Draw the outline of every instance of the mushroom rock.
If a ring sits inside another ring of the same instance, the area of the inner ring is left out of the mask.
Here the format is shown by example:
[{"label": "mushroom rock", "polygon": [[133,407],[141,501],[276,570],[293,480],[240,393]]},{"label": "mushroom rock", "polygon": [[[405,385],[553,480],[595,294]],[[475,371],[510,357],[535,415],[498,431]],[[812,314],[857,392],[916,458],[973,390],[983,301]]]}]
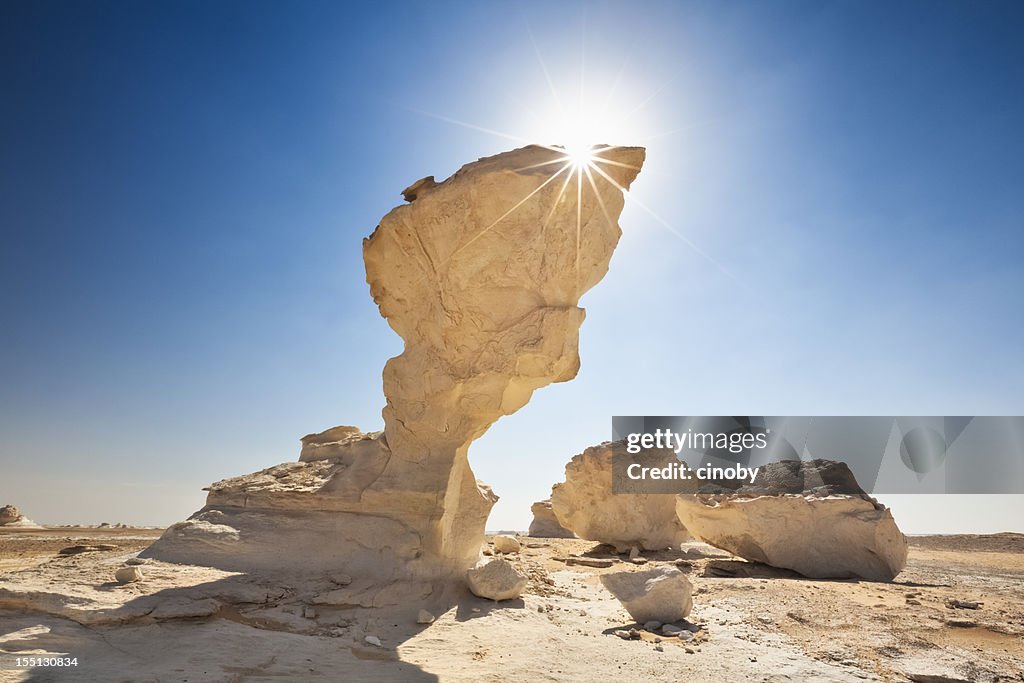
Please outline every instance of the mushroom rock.
[{"label": "mushroom rock", "polygon": [[5,505],[0,508],[0,526],[7,527],[38,527],[35,523],[23,515],[15,505]]},{"label": "mushroom rock", "polygon": [[700,540],[749,560],[795,571],[810,578],[859,578],[884,581],[893,579],[905,566],[908,552],[906,539],[897,526],[890,511],[861,489],[852,473],[844,463],[825,460],[794,461],[763,464],[753,483],[726,488],[713,484],[703,485],[698,493],[678,496],[677,509],[680,520]]},{"label": "mushroom rock", "polygon": [[420,180],[403,193],[408,202],[390,211],[362,245],[367,281],[380,313],[405,342],[403,353],[387,362],[384,371],[384,432],[365,434],[353,427],[338,427],[302,438],[301,459],[211,485],[206,506],[188,520],[172,526],[144,555],[170,561],[211,565],[240,571],[331,568],[354,576],[353,591],[361,579],[373,583],[399,579],[461,576],[478,561],[487,516],[497,497],[474,477],[468,461],[468,446],[501,417],[522,408],[537,388],[574,378],[579,369],[578,334],[585,315],[578,299],[604,276],[621,232],[616,222],[624,203],[623,192],[637,175],[645,157],[643,148],[603,147],[594,149],[596,172],[589,174],[567,162],[563,151],[533,145],[467,164],[445,181]]},{"label": "mushroom rock", "polygon": [[542,500],[534,503],[531,507],[533,518],[528,531],[529,537],[552,538],[576,538],[575,534],[561,526],[552,508],[551,500]]},{"label": "mushroom rock", "polygon": [[[672,449],[646,449],[642,454],[628,455],[626,441],[620,440],[594,446],[575,456],[565,467],[565,482],[557,484],[552,488],[551,505],[559,524],[583,539],[597,541],[613,546],[620,554],[635,546],[646,550],[660,550],[678,546],[692,537],[676,515],[675,494],[681,489],[696,490],[696,482],[671,482],[665,493],[649,492],[639,484],[621,481],[622,491],[613,484],[613,460],[629,456],[631,462],[642,462],[645,466],[662,467],[679,462]],[[631,485],[637,490],[628,490]]]}]

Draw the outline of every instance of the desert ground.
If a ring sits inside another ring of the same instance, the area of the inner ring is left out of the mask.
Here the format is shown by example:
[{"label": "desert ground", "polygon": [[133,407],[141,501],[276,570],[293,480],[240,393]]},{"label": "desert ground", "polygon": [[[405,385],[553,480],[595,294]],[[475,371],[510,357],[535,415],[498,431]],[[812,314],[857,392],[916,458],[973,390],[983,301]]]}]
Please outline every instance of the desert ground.
[{"label": "desert ground", "polygon": [[[400,604],[378,608],[317,604],[315,576],[285,581],[149,560],[141,564],[146,580],[122,585],[113,580],[114,572],[160,535],[160,530],[72,528],[0,531],[0,681],[218,682],[271,681],[591,681],[608,678],[624,681],[1023,681],[1024,673],[1024,534],[912,537],[908,567],[891,583],[805,579],[784,571],[749,563],[701,543],[687,543],[678,551],[647,552],[633,561],[599,544],[582,540],[523,538],[523,551],[510,557],[531,579],[522,599],[496,603],[463,592],[407,596]],[[599,583],[599,574],[661,563],[675,564],[690,574],[695,594],[686,640],[645,631]],[[17,656],[76,656],[78,667],[29,669],[17,666]],[[432,624],[415,623],[420,608],[437,616]],[[640,633],[627,641],[614,632],[632,628]],[[380,640],[380,648],[366,641],[368,635]]]}]

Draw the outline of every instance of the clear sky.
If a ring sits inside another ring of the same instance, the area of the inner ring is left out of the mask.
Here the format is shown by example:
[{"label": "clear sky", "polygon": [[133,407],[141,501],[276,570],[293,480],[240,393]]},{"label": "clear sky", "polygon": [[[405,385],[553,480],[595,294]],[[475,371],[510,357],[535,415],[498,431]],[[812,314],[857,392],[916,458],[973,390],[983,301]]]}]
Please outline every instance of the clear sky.
[{"label": "clear sky", "polygon": [[[497,423],[469,452],[476,473],[502,496],[488,527],[525,528],[531,502],[545,497],[571,455],[610,436],[610,415],[1024,414],[1024,265],[1024,87],[1024,5],[1018,2],[518,3],[8,2],[0,6],[0,504],[14,503],[39,522],[171,524],[201,507],[207,483],[297,458],[300,436],[338,424],[380,429],[381,368],[402,346],[370,301],[361,260],[361,242],[412,181],[530,141],[557,143],[582,130],[597,142],[645,145],[649,156],[634,193],[622,216],[623,237],[607,278],[586,296],[579,378],[541,390],[524,410]],[[897,519],[907,532],[1024,530],[1024,497],[894,500]]]}]

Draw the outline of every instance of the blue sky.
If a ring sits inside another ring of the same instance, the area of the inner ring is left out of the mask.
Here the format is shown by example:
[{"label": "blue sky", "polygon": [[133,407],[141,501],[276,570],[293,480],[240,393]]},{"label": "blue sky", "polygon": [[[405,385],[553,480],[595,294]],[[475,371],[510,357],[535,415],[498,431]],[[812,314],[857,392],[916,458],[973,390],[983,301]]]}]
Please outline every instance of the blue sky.
[{"label": "blue sky", "polygon": [[[649,157],[634,194],[620,221],[625,232],[607,278],[586,296],[578,380],[541,390],[524,410],[501,421],[469,451],[475,471],[502,496],[490,527],[525,527],[530,501],[545,497],[570,456],[610,435],[611,414],[1024,414],[1024,323],[1021,318],[1024,160],[1024,44],[1019,39],[1024,7],[1014,2],[538,3],[70,3],[7,2],[0,9],[0,231],[0,504],[12,501],[41,522],[171,523],[201,506],[208,482],[296,458],[299,436],[341,423],[380,429],[381,368],[402,346],[369,300],[360,245],[408,184],[425,175],[445,177],[469,161],[532,141],[558,143],[565,131],[592,127],[596,142],[645,145]],[[901,501],[896,517],[910,532],[996,530],[1022,524],[1024,498],[1004,496],[970,501]],[[703,257],[664,225],[698,245]]]}]

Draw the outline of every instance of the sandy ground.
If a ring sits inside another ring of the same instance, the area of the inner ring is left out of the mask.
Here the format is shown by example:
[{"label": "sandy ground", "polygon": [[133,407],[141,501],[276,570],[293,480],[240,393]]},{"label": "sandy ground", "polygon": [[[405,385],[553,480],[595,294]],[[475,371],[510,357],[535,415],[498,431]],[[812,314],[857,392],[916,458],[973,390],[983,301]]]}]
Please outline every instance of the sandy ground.
[{"label": "sandy ground", "polygon": [[[600,573],[641,568],[595,543],[573,540],[523,539],[528,545],[515,560],[532,578],[523,599],[495,604],[461,591],[408,592],[397,605],[374,609],[316,604],[317,595],[333,587],[325,577],[268,578],[233,574],[211,569],[153,562],[143,565],[146,581],[123,586],[112,580],[114,571],[160,533],[154,530],[62,529],[0,532],[0,681],[220,681],[592,681],[609,678],[621,681],[1024,681],[1024,535],[913,538],[908,568],[892,583],[810,580],[738,560],[703,544],[686,544],[681,552],[645,553],[646,564],[673,563],[689,573],[696,589],[690,621],[701,626],[692,642],[645,633],[640,640],[621,640],[612,632],[632,622],[620,605],[598,582]],[[19,668],[17,656],[77,656],[77,668]],[[573,565],[573,555],[610,560],[611,568]],[[415,624],[420,607],[438,615],[433,625]],[[976,609],[949,607],[949,599],[983,603]],[[93,546],[81,552],[59,554],[70,546]],[[383,648],[366,644],[366,635],[379,637]]]}]

